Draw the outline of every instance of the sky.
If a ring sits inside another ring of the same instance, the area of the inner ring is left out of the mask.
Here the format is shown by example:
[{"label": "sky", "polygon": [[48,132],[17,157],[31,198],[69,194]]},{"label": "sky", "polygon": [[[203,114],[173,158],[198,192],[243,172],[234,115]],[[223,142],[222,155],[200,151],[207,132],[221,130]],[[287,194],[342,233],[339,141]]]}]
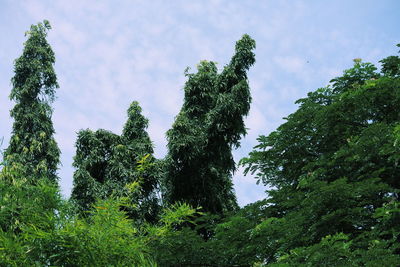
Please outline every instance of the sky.
[{"label": "sky", "polygon": [[[56,92],[57,98],[53,105],[53,121],[56,132],[55,137],[62,153],[59,172],[61,189],[64,196],[68,197],[72,188],[74,146],[78,130],[84,129],[106,129],[120,134],[127,118],[126,111],[132,101],[139,101],[145,115],[150,121],[148,131],[155,146],[155,156],[161,159],[167,153],[165,133],[171,126],[183,103],[184,71],[188,66],[194,72],[198,63],[202,60],[217,61],[219,70],[228,63],[234,51],[235,42],[246,32],[257,42],[255,65],[250,69],[248,77],[253,99],[249,115],[245,120],[248,133],[242,140],[242,146],[234,152],[235,161],[245,157],[257,143],[258,135],[268,135],[284,122],[284,118],[296,110],[295,101],[309,92],[328,85],[330,80],[352,66],[354,57],[379,65],[379,60],[387,56],[397,54],[398,49],[395,45],[400,42],[399,14],[400,2],[396,0],[308,1],[287,0],[259,1],[220,0],[210,1],[164,1],[58,0],[28,1],[0,0],[0,139],[4,138],[0,149],[6,149],[11,134],[13,121],[8,114],[14,103],[9,100],[14,60],[21,55],[26,32],[31,25],[47,19],[53,27],[47,38],[56,55],[55,69],[60,87]],[[251,175],[243,176],[243,168],[239,168],[233,177],[238,203],[242,206],[266,197],[264,185],[256,185],[256,180]]]}]

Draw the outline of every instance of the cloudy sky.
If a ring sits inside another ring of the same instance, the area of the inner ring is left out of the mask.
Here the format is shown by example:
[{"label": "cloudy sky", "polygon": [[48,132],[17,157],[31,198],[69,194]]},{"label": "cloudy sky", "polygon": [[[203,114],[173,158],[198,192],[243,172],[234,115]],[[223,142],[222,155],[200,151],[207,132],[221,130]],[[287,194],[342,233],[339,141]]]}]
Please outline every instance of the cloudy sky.
[{"label": "cloudy sky", "polygon": [[[53,120],[56,131],[56,139],[62,152],[62,165],[59,172],[62,191],[65,196],[69,196],[72,185],[74,145],[77,131],[88,128],[95,130],[101,128],[121,133],[126,117],[126,111],[132,101],[138,100],[150,122],[149,133],[155,145],[156,156],[160,158],[166,154],[165,133],[170,127],[182,104],[185,68],[189,66],[193,71],[200,60],[210,60],[218,62],[219,69],[228,63],[233,52],[235,42],[246,32],[257,41],[256,63],[248,74],[253,98],[250,114],[245,121],[250,133],[242,140],[242,147],[233,153],[237,160],[247,155],[257,143],[256,139],[259,134],[268,134],[283,122],[282,118],[296,110],[295,100],[304,96],[308,92],[327,85],[330,80],[352,65],[352,59],[357,58],[377,64],[383,57],[397,53],[396,44],[400,42],[399,14],[400,2],[395,0],[321,1],[237,1],[233,0],[219,1],[100,1],[65,0],[31,1],[0,0],[0,137],[4,138],[2,150],[7,146],[12,126],[9,111],[13,105],[8,98],[11,88],[10,80],[13,75],[13,61],[21,55],[26,32],[32,24],[48,19],[53,27],[47,38],[55,52],[57,61],[55,66],[60,86],[54,106]],[[265,197],[264,188],[250,176],[244,177],[240,168],[234,178],[235,188],[240,205],[244,205]]]}]

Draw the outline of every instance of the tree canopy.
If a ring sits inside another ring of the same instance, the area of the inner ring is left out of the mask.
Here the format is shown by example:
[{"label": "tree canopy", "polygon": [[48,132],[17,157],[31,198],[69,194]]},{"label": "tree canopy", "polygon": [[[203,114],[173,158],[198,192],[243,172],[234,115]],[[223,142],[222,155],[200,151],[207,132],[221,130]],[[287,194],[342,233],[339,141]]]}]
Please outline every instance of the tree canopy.
[{"label": "tree canopy", "polygon": [[[367,258],[356,260],[358,254],[369,253],[374,254],[378,261],[387,258],[399,262],[398,253],[399,231],[392,228],[390,233],[381,229],[382,212],[390,206],[387,217],[397,216],[392,207],[398,205],[400,185],[398,176],[399,170],[398,134],[400,114],[400,81],[398,76],[399,64],[392,64],[399,58],[394,56],[382,60],[382,69],[380,73],[375,66],[356,59],[353,68],[344,71],[343,75],[332,80],[328,86],[309,93],[307,97],[296,101],[299,105],[298,110],[286,118],[286,122],[268,136],[259,136],[259,143],[249,157],[242,160],[247,172],[255,173],[258,180],[268,186],[268,218],[258,227],[265,237],[266,252],[270,261],[275,261],[287,253],[281,260],[292,264],[306,263],[305,259],[311,255],[316,259],[306,261],[318,265],[323,258],[315,254],[318,249],[322,249],[323,254],[333,254],[332,258],[343,257],[335,253],[344,253],[345,265],[336,260],[335,266],[357,266],[363,261],[368,262]],[[346,248],[341,252],[338,242]]]},{"label": "tree canopy", "polygon": [[228,65],[219,74],[215,62],[202,61],[197,67],[197,73],[187,73],[188,80],[184,88],[185,93],[183,106],[172,127],[167,133],[168,145],[166,184],[166,199],[172,203],[179,201],[185,202],[195,206],[201,206],[204,211],[215,213],[221,213],[237,208],[236,198],[233,190],[232,175],[236,168],[232,153],[232,148],[237,148],[240,144],[240,138],[246,134],[246,129],[242,118],[249,113],[251,98],[246,71],[255,63],[255,56],[253,52],[255,41],[245,34],[236,44],[235,53]]},{"label": "tree canopy", "polygon": [[[134,101],[130,106],[127,113],[128,119],[123,129],[122,135],[120,136],[108,131],[101,129],[94,132],[88,129],[79,131],[76,143],[77,150],[73,165],[76,169],[74,176],[74,184],[71,198],[78,203],[82,210],[89,210],[94,202],[98,199],[104,199],[113,194],[117,196],[122,196],[129,194],[132,199],[139,207],[142,219],[154,220],[157,212],[158,202],[156,192],[158,181],[153,155],[153,147],[150,139],[146,131],[148,125],[148,121],[141,113],[141,109],[138,103]],[[138,165],[143,159],[152,166],[144,172],[137,169]],[[128,189],[129,185],[135,182],[139,184],[140,190],[134,193],[130,193]],[[138,217],[137,212],[131,210],[133,216]]]}]

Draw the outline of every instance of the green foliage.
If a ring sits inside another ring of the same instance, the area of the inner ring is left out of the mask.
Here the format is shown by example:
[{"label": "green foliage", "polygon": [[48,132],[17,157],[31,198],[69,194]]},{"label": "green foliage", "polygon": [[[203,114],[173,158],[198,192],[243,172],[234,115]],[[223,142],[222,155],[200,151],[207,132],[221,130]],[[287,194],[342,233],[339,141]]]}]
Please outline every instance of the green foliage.
[{"label": "green foliage", "polygon": [[[256,238],[254,238],[252,233],[255,226],[265,218],[264,210],[265,206],[264,200],[253,204],[249,205],[228,217],[218,220],[215,215],[203,214],[195,219],[194,223],[198,226],[193,228],[188,226],[176,227],[174,231],[170,231],[166,234],[150,243],[151,253],[154,257],[160,266],[247,266],[260,260],[259,252],[262,247]],[[206,228],[214,233],[209,239],[205,240],[198,233],[198,227]]]},{"label": "green foliage", "polygon": [[212,256],[210,263],[217,263],[217,265],[226,266],[232,266],[236,265],[243,266],[250,266],[250,264],[257,262],[260,258],[258,257],[259,251],[262,247],[255,238],[253,234],[253,229],[266,218],[264,213],[265,205],[265,201],[259,201],[248,205],[237,212],[226,218],[220,223],[215,226],[215,234],[208,242],[207,246]]},{"label": "green foliage", "polygon": [[168,145],[166,184],[166,199],[171,203],[178,201],[184,201],[196,207],[200,207],[205,211],[213,213],[221,213],[237,208],[236,198],[233,191],[232,176],[235,166],[231,151],[233,147],[238,147],[240,138],[246,133],[243,117],[248,114],[251,99],[246,72],[255,61],[255,56],[252,51],[255,47],[255,41],[245,34],[242,39],[237,42],[234,56],[229,64],[223,68],[222,73],[218,74],[216,64],[212,62],[202,61],[197,67],[197,73],[187,74],[188,79],[184,88],[185,95],[183,106],[172,127],[167,133]]},{"label": "green foliage", "polygon": [[186,227],[178,231],[172,231],[162,237],[152,241],[150,244],[152,253],[158,264],[165,267],[174,266],[190,266],[190,264],[205,264],[210,261],[208,259],[210,256],[209,251],[205,250],[205,242],[195,231],[188,227]]},{"label": "green foliage", "polygon": [[23,53],[15,62],[14,70],[15,74],[12,80],[12,90],[9,97],[17,103],[11,111],[11,115],[14,119],[13,129],[9,146],[5,152],[5,158],[8,165],[15,165],[23,172],[25,177],[35,179],[46,177],[54,181],[58,178],[56,173],[59,162],[60,151],[53,137],[54,131],[53,125],[51,119],[52,113],[52,109],[50,105],[54,100],[55,96],[55,90],[58,86],[56,75],[53,67],[55,60],[54,53],[46,40],[47,32],[51,27],[48,21],[45,21],[36,25],[32,25],[30,30],[26,34],[28,38],[24,45]]},{"label": "green foliage", "polygon": [[30,233],[37,242],[41,244],[40,253],[46,253],[52,265],[59,266],[155,266],[150,257],[146,252],[146,247],[142,236],[140,236],[137,229],[133,227],[133,222],[127,218],[125,213],[120,210],[120,206],[124,204],[123,201],[110,199],[97,201],[90,212],[91,216],[82,219],[78,218],[72,218],[63,222],[61,226],[52,232],[38,231]]},{"label": "green foliage", "polygon": [[[382,62],[382,71],[385,75],[393,77],[399,77],[400,75],[400,57],[396,56],[390,56],[380,61],[381,64]],[[398,47],[400,47],[400,44],[397,44]]]},{"label": "green foliage", "polygon": [[[264,262],[271,263],[278,261],[277,266],[374,266],[379,261],[385,266],[394,266],[399,263],[398,250],[398,228],[392,221],[399,214],[389,209],[390,219],[383,216],[384,212],[388,206],[398,205],[400,184],[398,179],[399,165],[398,134],[400,114],[400,81],[395,72],[393,58],[389,57],[381,61],[383,65],[381,73],[376,72],[376,67],[369,63],[363,63],[358,58],[352,68],[344,72],[343,76],[333,79],[330,85],[310,93],[308,97],[297,101],[300,106],[296,112],[288,116],[287,121],[268,136],[260,136],[259,143],[247,158],[243,159],[240,163],[246,166],[246,172],[255,173],[258,180],[269,186],[267,204],[267,219],[254,228],[253,236],[264,249],[262,257]],[[381,221],[387,219],[385,227]]]},{"label": "green foliage", "polygon": [[374,240],[366,250],[352,250],[351,248],[353,243],[348,236],[342,233],[338,233],[333,236],[329,235],[325,237],[317,244],[306,247],[301,247],[291,250],[289,254],[285,254],[278,259],[278,263],[269,265],[267,266],[340,266],[344,267],[351,266],[397,266],[399,262],[400,258],[398,255],[394,255],[392,251],[382,246],[378,240]]},{"label": "green foliage", "polygon": [[146,230],[149,235],[148,242],[150,253],[157,263],[161,266],[176,266],[176,264],[182,264],[193,263],[193,259],[197,262],[204,262],[196,260],[205,256],[197,250],[204,240],[194,231],[190,228],[183,226],[188,223],[193,223],[193,219],[199,215],[196,209],[193,208],[186,204],[175,204],[169,208],[165,208],[162,213],[159,225],[147,225]]},{"label": "green foliage", "polygon": [[126,213],[119,208],[122,206],[129,205],[129,199],[125,198],[116,199],[111,198],[104,200],[100,200],[94,204],[89,217],[85,218],[70,218],[58,229],[54,232],[50,233],[45,233],[41,232],[36,234],[35,239],[42,238],[50,250],[49,254],[54,265],[71,266],[157,266],[147,245],[154,240],[161,238],[167,235],[171,232],[174,225],[186,222],[187,218],[192,217],[196,211],[187,205],[177,205],[163,212],[161,218],[162,223],[158,226],[150,225],[146,224],[139,228],[135,227],[133,221],[127,217]]},{"label": "green foliage", "polygon": [[[138,207],[134,209],[129,209],[129,213],[132,218],[155,221],[158,211],[158,202],[156,194],[158,179],[158,163],[152,156],[153,151],[152,144],[146,130],[149,121],[141,115],[141,108],[137,102],[133,102],[128,110],[128,119],[121,136],[112,133],[101,129],[94,132],[90,130],[83,130],[78,133],[78,138],[76,144],[77,150],[73,165],[76,169],[74,176],[74,185],[72,193],[72,197],[83,211],[88,210],[97,199],[103,199],[111,195],[123,197],[129,195],[131,199]],[[134,192],[127,190],[126,185],[133,183],[137,181],[140,185],[140,189]]]},{"label": "green foliage", "polygon": [[58,206],[60,199],[58,188],[53,182],[46,179],[39,179],[34,186],[28,178],[23,177],[24,171],[12,166],[5,165],[0,173],[0,262],[6,266],[34,266],[36,261],[42,257],[41,252],[36,255],[35,260],[32,258],[33,250],[33,245],[31,242],[35,241],[28,233],[33,230],[42,231],[52,231],[56,228],[55,221],[55,210]]},{"label": "green foliage", "polygon": [[111,198],[96,201],[89,211],[90,216],[82,217],[75,213],[70,201],[64,201],[60,198],[58,189],[55,184],[44,179],[40,180],[34,185],[30,183],[23,177],[21,172],[13,167],[9,168],[5,166],[0,174],[0,266],[150,266],[157,266],[149,245],[155,240],[159,240],[171,235],[176,226],[190,222],[197,211],[186,204],[178,204],[163,211],[158,226],[150,224],[142,224],[139,228],[135,222],[128,218],[126,212],[120,207],[131,206],[129,197]]}]

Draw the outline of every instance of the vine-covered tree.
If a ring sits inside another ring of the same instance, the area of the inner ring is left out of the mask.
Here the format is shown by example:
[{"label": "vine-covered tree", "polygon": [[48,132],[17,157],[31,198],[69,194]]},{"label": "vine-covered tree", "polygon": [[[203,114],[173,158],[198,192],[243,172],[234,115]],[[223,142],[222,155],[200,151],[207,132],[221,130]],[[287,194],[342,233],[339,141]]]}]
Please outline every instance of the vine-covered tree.
[{"label": "vine-covered tree", "polygon": [[190,74],[186,73],[188,79],[184,88],[185,93],[183,106],[172,127],[167,133],[168,145],[166,184],[166,199],[171,203],[179,201],[186,202],[194,206],[201,206],[204,212],[221,213],[237,208],[237,204],[232,185],[232,175],[236,168],[231,149],[239,147],[241,137],[246,134],[243,118],[249,112],[251,97],[246,73],[256,60],[253,51],[255,47],[255,41],[245,34],[236,44],[235,53],[230,62],[219,74],[217,70],[216,63],[205,61],[200,62],[197,73]]},{"label": "vine-covered tree", "polygon": [[[158,207],[156,192],[157,184],[156,166],[153,156],[153,147],[150,139],[146,131],[148,125],[148,121],[141,113],[141,108],[137,102],[133,102],[128,110],[128,119],[124,127],[122,135],[120,136],[108,131],[100,129],[94,132],[88,129],[79,132],[76,144],[77,150],[73,165],[76,169],[74,176],[74,184],[71,196],[83,210],[88,210],[94,202],[98,199],[106,198],[112,194],[116,196],[124,196],[128,194],[131,199],[139,207],[128,211],[132,217],[139,218],[143,218],[151,221],[155,219]],[[130,192],[126,186],[134,182],[138,182],[140,188],[135,192]],[[144,172],[137,168],[139,163],[143,164],[143,157],[148,164],[148,168]]]},{"label": "vine-covered tree", "polygon": [[12,90],[9,98],[17,103],[11,111],[11,116],[14,120],[12,134],[9,145],[5,152],[5,158],[8,165],[18,165],[19,169],[24,170],[23,176],[32,178],[33,180],[45,177],[53,181],[57,181],[57,166],[59,162],[60,151],[53,136],[55,131],[51,119],[52,113],[52,109],[50,105],[55,99],[55,91],[58,87],[57,78],[53,66],[55,62],[55,55],[46,39],[47,31],[52,28],[46,19],[43,23],[39,23],[31,26],[30,30],[26,34],[28,38],[24,45],[23,53],[15,62],[14,70],[15,74],[12,80]]}]

